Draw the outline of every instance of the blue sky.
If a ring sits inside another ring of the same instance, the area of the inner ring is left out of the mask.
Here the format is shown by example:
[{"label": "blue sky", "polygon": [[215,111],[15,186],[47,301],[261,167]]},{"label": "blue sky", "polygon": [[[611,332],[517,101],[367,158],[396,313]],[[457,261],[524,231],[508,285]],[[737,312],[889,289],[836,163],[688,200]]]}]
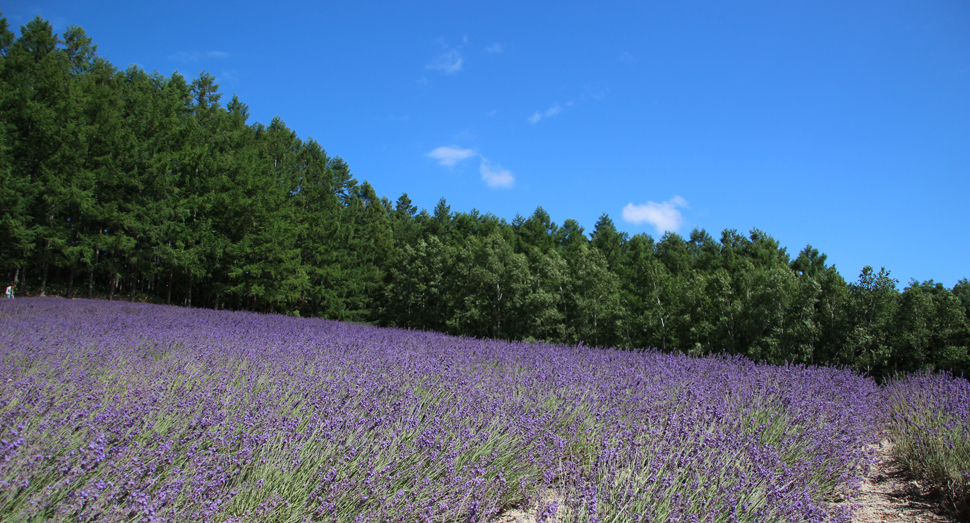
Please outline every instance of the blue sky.
[{"label": "blue sky", "polygon": [[846,279],[854,282],[864,265],[885,266],[901,283],[933,279],[950,287],[970,272],[970,3],[963,1],[605,2],[211,2],[11,1],[0,8],[15,30],[39,13],[61,32],[69,25],[81,25],[98,46],[99,54],[121,69],[131,64],[167,75],[176,70],[191,80],[204,70],[215,75],[226,102],[234,93],[250,106],[251,121],[267,123],[277,114],[302,138],[314,137],[329,153],[346,159],[355,175],[394,201],[406,191],[417,206],[432,209],[443,196],[455,211],[481,210],[510,220],[542,206],[558,224],[573,217],[590,232],[601,213],[608,213],[621,231],[659,236],[668,229],[686,236],[697,226],[718,238],[725,227],[745,232],[756,227],[774,236],[794,255],[808,243],[826,253]]}]

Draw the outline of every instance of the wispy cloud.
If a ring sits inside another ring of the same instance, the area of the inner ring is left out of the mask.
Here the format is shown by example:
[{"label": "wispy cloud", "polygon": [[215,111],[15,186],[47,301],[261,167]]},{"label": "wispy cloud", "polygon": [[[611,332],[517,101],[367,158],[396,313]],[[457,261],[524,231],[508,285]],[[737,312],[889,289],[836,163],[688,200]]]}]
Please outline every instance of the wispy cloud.
[{"label": "wispy cloud", "polygon": [[684,198],[675,195],[672,199],[665,202],[657,203],[650,201],[644,204],[635,205],[631,202],[623,208],[622,215],[624,220],[636,224],[648,223],[654,226],[659,236],[668,231],[675,232],[683,225],[684,219],[677,207],[688,207],[688,203]]},{"label": "wispy cloud", "polygon": [[220,72],[219,80],[224,82],[228,82],[233,89],[235,89],[239,80],[236,74],[230,71],[224,71],[226,70]]},{"label": "wispy cloud", "polygon": [[582,104],[594,100],[599,101],[607,96],[609,92],[609,88],[599,84],[585,83],[581,94],[577,97],[562,104],[557,102],[543,111],[535,111],[526,119],[530,124],[535,125],[542,120],[555,116],[571,109],[578,103]]},{"label": "wispy cloud", "polygon": [[490,187],[497,188],[511,188],[514,184],[515,179],[512,172],[498,165],[494,165],[487,159],[481,156],[481,162],[479,170],[483,181]]},{"label": "wispy cloud", "polygon": [[485,47],[485,51],[492,54],[499,54],[504,52],[504,46],[500,43],[497,42]]},{"label": "wispy cloud", "polygon": [[[536,111],[535,113],[528,118],[529,123],[534,125],[544,118],[548,118],[556,115],[562,112],[562,106],[557,103],[547,109],[543,112]],[[572,105],[572,101],[566,104],[568,107]]]},{"label": "wispy cloud", "polygon": [[482,179],[488,187],[497,188],[510,188],[514,185],[515,177],[511,171],[493,163],[485,157],[471,149],[465,149],[455,146],[441,146],[426,154],[426,156],[436,159],[440,165],[451,167],[473,156],[478,156],[480,160],[479,172]]},{"label": "wispy cloud", "polygon": [[213,58],[225,58],[231,56],[227,53],[222,51],[210,51],[203,53],[196,51],[182,51],[168,56],[169,59],[185,63],[190,63],[199,61],[203,56]]},{"label": "wispy cloud", "polygon": [[463,149],[456,146],[442,146],[433,150],[425,155],[439,161],[439,165],[450,166],[454,166],[459,162],[475,155],[475,152],[471,149]]},{"label": "wispy cloud", "polygon": [[621,62],[629,64],[637,62],[637,59],[631,53],[627,52],[623,52],[619,57],[619,59]]},{"label": "wispy cloud", "polygon": [[443,74],[452,74],[456,73],[462,69],[463,61],[463,57],[461,56],[460,49],[450,48],[446,44],[442,44],[445,50],[436,56],[425,68],[437,71]]},{"label": "wispy cloud", "polygon": [[590,98],[597,101],[605,98],[610,93],[610,89],[604,85],[600,84],[587,83],[584,85],[582,99]]},{"label": "wispy cloud", "polygon": [[200,53],[196,52],[188,52],[182,51],[172,55],[168,55],[168,59],[177,61],[185,63],[198,61],[200,57]]},{"label": "wispy cloud", "polygon": [[6,17],[10,23],[8,29],[13,30],[18,26],[22,25],[26,25],[29,21],[38,16],[50,23],[55,33],[62,34],[67,28],[69,24],[69,19],[63,16],[52,15],[48,16],[44,8],[33,6],[35,7],[28,8],[25,14],[19,15],[16,14],[6,15]]}]

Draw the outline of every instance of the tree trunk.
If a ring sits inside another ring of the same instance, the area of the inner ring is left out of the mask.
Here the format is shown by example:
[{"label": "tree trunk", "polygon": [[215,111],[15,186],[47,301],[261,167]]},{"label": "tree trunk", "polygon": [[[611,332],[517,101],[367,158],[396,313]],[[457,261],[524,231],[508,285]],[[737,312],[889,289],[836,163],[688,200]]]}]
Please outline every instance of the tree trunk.
[{"label": "tree trunk", "polygon": [[185,305],[189,308],[193,307],[191,301],[192,299],[192,276],[189,272],[188,282],[187,295],[186,293]]},{"label": "tree trunk", "polygon": [[74,287],[74,280],[78,271],[76,262],[71,267],[69,275],[69,279],[66,294],[67,299],[73,299]]},{"label": "tree trunk", "polygon": [[42,276],[42,282],[40,292],[40,296],[43,297],[45,296],[47,279],[49,270],[49,264],[45,261],[43,265]]},{"label": "tree trunk", "polygon": [[168,283],[166,302],[166,306],[171,304],[171,299],[173,279],[174,276],[173,271],[170,271],[170,275]]},{"label": "tree trunk", "polygon": [[93,300],[93,293],[94,277],[95,269],[97,265],[99,256],[99,250],[95,248],[95,254],[94,261],[90,268],[89,272],[88,291],[88,298]]}]

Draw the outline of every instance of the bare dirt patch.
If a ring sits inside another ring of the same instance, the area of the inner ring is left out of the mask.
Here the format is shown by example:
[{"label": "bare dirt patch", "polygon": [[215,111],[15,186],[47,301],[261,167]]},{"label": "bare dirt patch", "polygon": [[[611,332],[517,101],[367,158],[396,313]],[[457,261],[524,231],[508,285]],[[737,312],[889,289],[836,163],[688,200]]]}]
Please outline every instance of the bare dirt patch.
[{"label": "bare dirt patch", "polygon": [[878,446],[878,460],[871,468],[861,487],[861,493],[851,500],[851,504],[859,507],[854,514],[852,523],[957,523],[962,521],[944,511],[939,501],[928,489],[908,476],[900,462],[893,457],[893,443],[884,439]]},{"label": "bare dirt patch", "polygon": [[[537,523],[541,521],[552,523],[560,521],[567,511],[560,494],[554,491],[550,490],[541,495],[539,503],[531,503],[529,508],[523,509],[515,509],[509,510],[499,515],[492,523]],[[542,511],[547,511],[554,502],[557,504],[555,516],[547,513],[543,519]]]}]

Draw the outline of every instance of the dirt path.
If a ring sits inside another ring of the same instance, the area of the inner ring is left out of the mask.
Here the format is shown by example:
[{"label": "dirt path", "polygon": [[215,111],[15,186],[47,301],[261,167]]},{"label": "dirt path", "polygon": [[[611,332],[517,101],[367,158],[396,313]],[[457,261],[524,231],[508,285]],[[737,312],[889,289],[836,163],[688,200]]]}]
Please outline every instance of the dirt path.
[{"label": "dirt path", "polygon": [[900,464],[892,458],[892,443],[884,439],[880,444],[878,450],[879,461],[873,465],[868,476],[862,486],[862,493],[852,500],[853,505],[862,505],[854,514],[853,523],[956,523],[960,521],[945,514],[936,502],[917,482],[908,480]]}]

